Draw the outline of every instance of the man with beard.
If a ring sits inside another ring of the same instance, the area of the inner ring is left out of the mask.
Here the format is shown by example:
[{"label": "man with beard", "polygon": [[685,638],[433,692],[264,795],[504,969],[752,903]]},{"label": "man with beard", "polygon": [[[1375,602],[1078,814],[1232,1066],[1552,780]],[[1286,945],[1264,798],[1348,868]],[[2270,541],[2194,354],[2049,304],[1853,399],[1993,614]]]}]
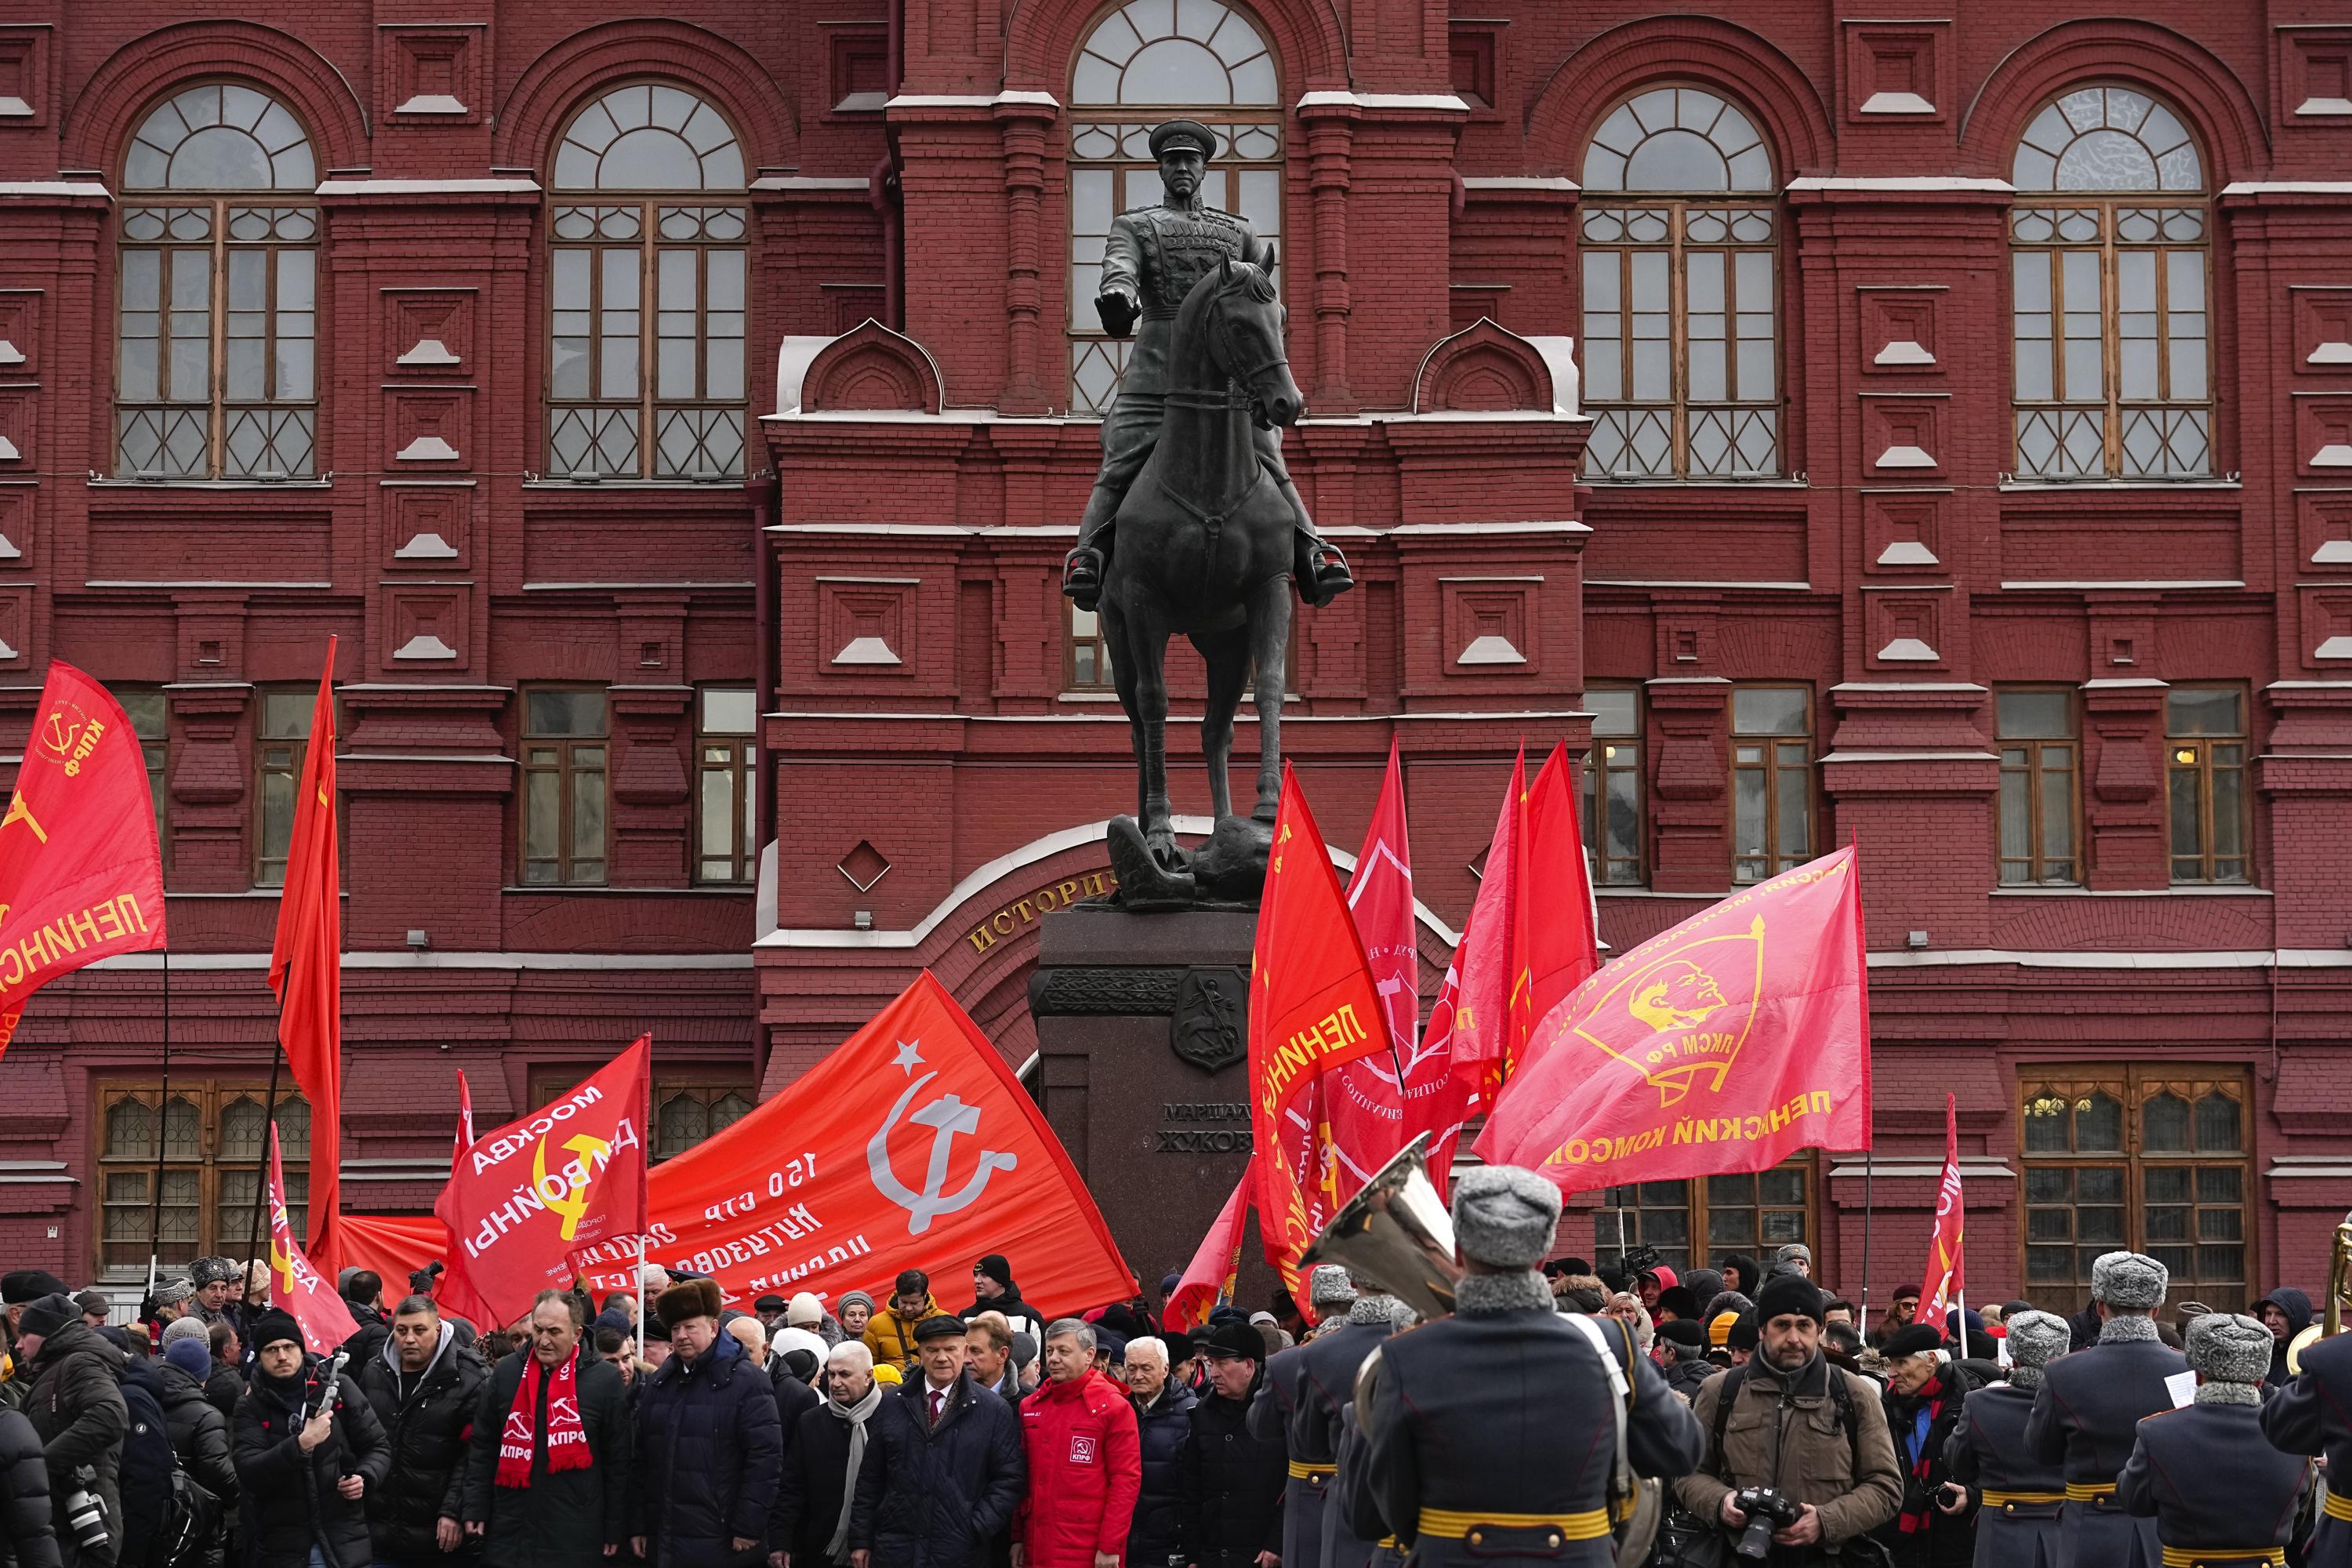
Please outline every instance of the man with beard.
[{"label": "man with beard", "polygon": [[2065,1493],[2063,1466],[2041,1460],[2025,1441],[2026,1425],[2048,1363],[2066,1353],[2072,1333],[2065,1320],[2049,1312],[2020,1310],[2004,1320],[2011,1362],[2007,1381],[1967,1394],[1961,1419],[1946,1447],[1951,1478],[1978,1492],[1979,1508],[1973,1561],[1975,1568],[2055,1568],[2059,1517]]},{"label": "man with beard", "polygon": [[1880,1527],[1898,1568],[1966,1568],[1973,1557],[1973,1521],[1966,1489],[1952,1482],[1945,1450],[1958,1424],[1966,1397],[1981,1385],[1931,1324],[1914,1322],[1889,1338],[1882,1348],[1891,1380],[1883,1399],[1890,1433],[1906,1476],[1901,1509],[1891,1527]]},{"label": "man with beard", "polygon": [[351,1373],[385,1430],[393,1458],[389,1477],[365,1498],[378,1568],[418,1568],[461,1547],[467,1441],[488,1369],[478,1355],[457,1344],[454,1325],[442,1320],[431,1297],[419,1294],[402,1300],[393,1315],[390,1340],[377,1357],[352,1365]]},{"label": "man with beard", "polygon": [[2059,1568],[2157,1568],[2161,1555],[2154,1520],[2129,1517],[2116,1498],[2117,1478],[2132,1453],[2140,1419],[2176,1407],[2165,1380],[2188,1369],[2184,1356],[2162,1344],[2152,1314],[2162,1306],[2168,1286],[2168,1270],[2146,1255],[2119,1251],[2101,1255],[2093,1262],[2092,1307],[2102,1321],[2097,1342],[2047,1366],[2027,1427],[2027,1439],[2042,1461],[2063,1464],[2067,1498],[2061,1515]]},{"label": "man with beard", "polygon": [[291,1314],[272,1308],[258,1314],[252,1328],[258,1356],[252,1389],[239,1405],[236,1427],[236,1460],[247,1528],[247,1558],[255,1568],[368,1568],[373,1556],[363,1498],[368,1490],[383,1485],[393,1458],[380,1425],[363,1395],[345,1382],[329,1396],[327,1363],[306,1351],[300,1328]]},{"label": "man with beard", "polygon": [[1179,1537],[1189,1568],[1279,1568],[1282,1552],[1286,1455],[1282,1441],[1257,1438],[1249,1430],[1248,1411],[1264,1377],[1265,1341],[1247,1322],[1214,1323],[1193,1341],[1209,1357],[1209,1394],[1199,1402],[1179,1458]]},{"label": "man with beard", "polygon": [[1794,1520],[1773,1530],[1770,1568],[1835,1563],[1843,1544],[1895,1517],[1905,1489],[1875,1384],[1830,1364],[1819,1351],[1825,1297],[1805,1276],[1785,1272],[1764,1282],[1755,1307],[1759,1346],[1749,1361],[1701,1386],[1692,1412],[1709,1436],[1702,1467],[1675,1485],[1682,1506],[1736,1538],[1750,1521],[1736,1500],[1744,1488],[1771,1489],[1796,1510]]}]

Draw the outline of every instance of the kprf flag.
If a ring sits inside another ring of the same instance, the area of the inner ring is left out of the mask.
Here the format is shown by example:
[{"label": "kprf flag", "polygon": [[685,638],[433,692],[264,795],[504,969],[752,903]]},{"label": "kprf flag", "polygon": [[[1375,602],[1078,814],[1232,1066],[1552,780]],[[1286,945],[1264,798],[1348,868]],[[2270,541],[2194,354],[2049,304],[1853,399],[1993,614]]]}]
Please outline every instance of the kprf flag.
[{"label": "kprf flag", "polygon": [[52,660],[0,831],[0,1051],[5,1049],[29,996],[42,984],[102,957],[166,946],[165,908],[152,804],[141,746],[122,709],[97,681],[65,662]]},{"label": "kprf flag", "polygon": [[1512,1008],[1515,1024],[1524,1015],[1525,1029],[1516,1029],[1506,1073],[1517,1070],[1534,1054],[1533,1025],[1555,1008],[1600,966],[1593,902],[1573,780],[1564,745],[1557,744],[1528,792],[1522,829],[1517,928],[1522,944],[1516,971],[1527,999],[1525,1009]]},{"label": "kprf flag", "polygon": [[477,1316],[484,1327],[509,1323],[527,1311],[539,1290],[570,1285],[573,1252],[622,1237],[631,1248],[647,1223],[646,1159],[644,1138],[649,1088],[650,1036],[642,1036],[611,1062],[544,1108],[489,1131],[468,1144],[435,1206],[455,1244],[441,1293],[461,1315]]},{"label": "kprf flag", "polygon": [[[788,1087],[725,1131],[654,1170],[645,1256],[716,1278],[730,1300],[811,1291],[830,1303],[854,1289],[886,1300],[897,1273],[911,1267],[943,1279],[968,1272],[974,1258],[1003,1251],[1017,1259],[1025,1295],[1055,1315],[1131,1297],[1136,1285],[1101,1216],[1037,1106],[983,1034],[927,971],[866,1025]],[[574,1252],[574,1261],[597,1288],[621,1289],[638,1265],[637,1238],[626,1236]]]},{"label": "kprf flag", "polygon": [[316,695],[296,803],[289,848],[268,979],[280,1005],[278,1033],[291,1071],[311,1106],[311,1169],[309,1187],[310,1248],[333,1262],[332,1228],[339,1203],[341,1056],[340,887],[336,823],[336,738],[332,683],[336,639],[331,637],[326,663]]},{"label": "kprf flag", "polygon": [[1328,1109],[1339,1068],[1391,1046],[1378,994],[1326,846],[1293,772],[1286,763],[1253,952],[1248,1056],[1257,1212],[1266,1258],[1299,1300],[1297,1260],[1360,1181],[1345,1181],[1331,1156]]},{"label": "kprf flag", "polygon": [[269,1178],[267,1194],[270,1236],[270,1304],[290,1313],[300,1327],[307,1349],[318,1354],[330,1354],[357,1331],[357,1322],[338,1292],[319,1274],[291,1230],[286,1201],[278,1131],[274,1119],[269,1126]]},{"label": "kprf flag", "polygon": [[1253,1158],[1181,1276],[1178,1286],[1163,1304],[1162,1318],[1170,1326],[1192,1328],[1204,1324],[1214,1307],[1233,1300],[1255,1182],[1255,1162]]},{"label": "kprf flag", "polygon": [[1511,1003],[1518,966],[1515,961],[1523,945],[1519,911],[1526,789],[1523,751],[1517,758],[1486,855],[1480,884],[1429,1030],[1433,1037],[1443,1029],[1453,1071],[1471,1092],[1490,1101],[1514,1048]]},{"label": "kprf flag", "polygon": [[1535,1058],[1504,1089],[1475,1147],[1486,1162],[1534,1167],[1569,1193],[1619,1184],[1768,1170],[1801,1147],[1868,1148],[1871,1142],[1869,1038],[1857,852],[1850,847],[1724,900],[1599,970],[1538,1025]]},{"label": "kprf flag", "polygon": [[1939,1333],[1946,1331],[1948,1311],[1964,1300],[1964,1205],[1957,1135],[1956,1098],[1948,1092],[1947,1153],[1938,1186],[1936,1215],[1916,1321],[1933,1325]]},{"label": "kprf flag", "polygon": [[1459,1131],[1462,1104],[1443,1039],[1424,1047],[1419,1030],[1417,927],[1404,797],[1398,753],[1393,742],[1383,785],[1347,889],[1348,907],[1365,953],[1389,1035],[1389,1045],[1336,1070],[1328,1105],[1333,1152],[1344,1183],[1359,1187],[1420,1132]]}]

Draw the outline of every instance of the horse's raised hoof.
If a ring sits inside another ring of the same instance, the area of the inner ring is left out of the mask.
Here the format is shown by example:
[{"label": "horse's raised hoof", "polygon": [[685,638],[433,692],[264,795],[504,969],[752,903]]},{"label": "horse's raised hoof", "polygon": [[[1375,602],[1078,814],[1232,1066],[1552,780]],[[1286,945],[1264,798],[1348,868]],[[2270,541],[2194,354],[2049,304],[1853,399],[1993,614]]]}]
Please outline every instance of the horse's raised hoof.
[{"label": "horse's raised hoof", "polygon": [[1192,857],[1192,874],[1202,897],[1239,903],[1255,903],[1262,896],[1273,840],[1273,826],[1248,816],[1228,816],[1219,819],[1208,842]]},{"label": "horse's raised hoof", "polygon": [[1118,884],[1118,902],[1126,910],[1142,911],[1191,909],[1196,901],[1196,882],[1191,871],[1169,869],[1160,863],[1134,816],[1113,817],[1105,834],[1109,861]]}]

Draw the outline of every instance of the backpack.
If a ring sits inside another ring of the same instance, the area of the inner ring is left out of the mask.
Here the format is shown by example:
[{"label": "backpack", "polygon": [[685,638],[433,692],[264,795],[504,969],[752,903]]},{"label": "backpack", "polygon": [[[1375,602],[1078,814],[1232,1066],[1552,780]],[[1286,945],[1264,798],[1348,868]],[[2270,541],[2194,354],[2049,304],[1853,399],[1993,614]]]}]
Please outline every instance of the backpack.
[{"label": "backpack", "polygon": [[[1726,1568],[1732,1562],[1731,1542],[1713,1519],[1703,1520],[1677,1508],[1671,1510],[1661,1525],[1650,1562],[1652,1568]],[[1723,1447],[1732,1406],[1746,1379],[1746,1364],[1727,1372],[1714,1412],[1710,1444],[1703,1461],[1718,1479],[1736,1485],[1724,1471]],[[1860,1474],[1858,1420],[1853,1393],[1840,1369],[1833,1365],[1825,1367],[1830,1395],[1850,1445],[1850,1474]],[[1844,1541],[1842,1563],[1858,1568],[1885,1563],[1890,1560],[1884,1544],[1866,1534]]]},{"label": "backpack", "polygon": [[152,1391],[141,1383],[126,1377],[120,1389],[128,1411],[128,1423],[121,1447],[118,1481],[123,1518],[122,1564],[147,1563],[158,1542],[173,1539],[175,1482],[178,1468],[162,1406]]}]

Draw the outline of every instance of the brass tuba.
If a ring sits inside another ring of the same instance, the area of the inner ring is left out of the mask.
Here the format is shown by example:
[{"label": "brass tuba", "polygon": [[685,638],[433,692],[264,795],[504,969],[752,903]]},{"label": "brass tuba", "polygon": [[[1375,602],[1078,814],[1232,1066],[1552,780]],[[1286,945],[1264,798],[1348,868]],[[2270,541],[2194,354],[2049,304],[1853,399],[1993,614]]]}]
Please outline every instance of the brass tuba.
[{"label": "brass tuba", "polygon": [[1412,1140],[1344,1205],[1300,1259],[1302,1275],[1319,1263],[1345,1265],[1360,1288],[1398,1298],[1426,1320],[1450,1315],[1454,1310],[1455,1286],[1463,1274],[1450,1215],[1427,1174],[1427,1132]]},{"label": "brass tuba", "polygon": [[2285,1363],[2291,1375],[2301,1375],[2303,1354],[2313,1344],[2344,1331],[2344,1307],[2352,1301],[2352,1214],[2348,1214],[2336,1229],[2326,1295],[2320,1321],[2307,1326],[2290,1341]]}]

